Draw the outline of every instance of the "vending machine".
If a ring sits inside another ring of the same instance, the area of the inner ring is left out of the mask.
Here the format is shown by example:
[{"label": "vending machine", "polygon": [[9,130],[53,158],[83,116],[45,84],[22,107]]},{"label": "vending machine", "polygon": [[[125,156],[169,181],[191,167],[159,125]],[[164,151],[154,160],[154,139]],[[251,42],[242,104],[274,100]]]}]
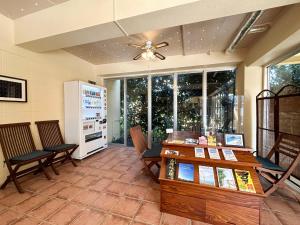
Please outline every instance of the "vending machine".
[{"label": "vending machine", "polygon": [[78,159],[82,159],[92,154],[107,148],[107,95],[106,88],[87,83],[80,81],[70,81],[64,83],[64,94],[65,116],[65,137],[66,143],[74,143],[79,144],[78,149],[73,153],[72,157]]}]

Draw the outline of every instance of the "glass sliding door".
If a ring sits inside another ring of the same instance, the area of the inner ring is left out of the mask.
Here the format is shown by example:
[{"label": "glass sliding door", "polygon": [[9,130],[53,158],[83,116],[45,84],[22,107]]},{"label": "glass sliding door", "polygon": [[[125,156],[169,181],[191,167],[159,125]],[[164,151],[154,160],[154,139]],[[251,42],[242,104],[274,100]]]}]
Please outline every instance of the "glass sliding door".
[{"label": "glass sliding door", "polygon": [[235,70],[227,70],[224,71],[207,72],[207,125],[208,131],[227,132],[233,132],[234,107],[235,91]]},{"label": "glass sliding door", "polygon": [[178,87],[177,102],[177,130],[182,131],[195,131],[200,132],[202,127],[202,83],[203,73],[187,73],[185,74],[178,74],[178,79],[177,83]]},{"label": "glass sliding door", "polygon": [[135,78],[131,79],[131,78],[126,80],[127,84],[127,107],[126,105],[127,116],[126,120],[127,124],[127,143],[128,147],[133,145],[130,135],[129,129],[134,126],[139,125],[141,126],[144,133],[146,133],[148,128],[147,123],[148,123],[147,114],[148,107],[147,92],[147,88],[148,86],[147,81],[147,77],[144,77],[140,78]]},{"label": "glass sliding door", "polygon": [[158,143],[163,140],[167,138],[166,129],[169,128],[173,128],[173,75],[166,75],[162,76],[153,76],[151,81],[152,87],[152,143]]}]

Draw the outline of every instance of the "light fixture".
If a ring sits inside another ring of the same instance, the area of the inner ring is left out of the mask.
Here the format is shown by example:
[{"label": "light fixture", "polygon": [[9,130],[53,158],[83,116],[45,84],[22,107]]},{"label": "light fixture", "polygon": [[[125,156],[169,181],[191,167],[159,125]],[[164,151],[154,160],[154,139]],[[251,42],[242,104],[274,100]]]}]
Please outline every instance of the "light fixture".
[{"label": "light fixture", "polygon": [[150,49],[148,49],[142,53],[142,57],[146,60],[151,60],[155,58],[155,56],[152,50]]}]

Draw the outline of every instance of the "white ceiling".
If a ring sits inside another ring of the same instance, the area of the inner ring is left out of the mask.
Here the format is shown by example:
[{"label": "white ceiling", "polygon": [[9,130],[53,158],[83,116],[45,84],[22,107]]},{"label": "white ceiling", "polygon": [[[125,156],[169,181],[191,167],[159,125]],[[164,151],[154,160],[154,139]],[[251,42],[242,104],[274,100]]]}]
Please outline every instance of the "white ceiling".
[{"label": "white ceiling", "polygon": [[[179,55],[188,55],[212,52],[218,52],[225,51],[241,26],[249,14],[242,14],[238,15],[185,25],[133,35],[102,41],[66,48],[65,50],[95,65],[122,62],[131,61],[137,54],[141,53],[141,50],[128,46],[129,43],[133,43],[141,45],[150,40],[155,44],[165,41],[169,43],[168,47],[163,48],[156,50],[160,53],[166,56]],[[255,24],[256,25],[267,24],[271,26],[273,21],[276,19],[284,7],[266,10]],[[237,48],[247,48],[261,37],[265,33],[256,33],[254,34],[248,34],[237,46]]]},{"label": "white ceiling", "polygon": [[62,3],[67,1],[69,0],[0,0],[0,13],[12,19],[15,19],[35,12],[54,6],[54,5]]},{"label": "white ceiling", "polygon": [[[250,15],[248,13],[237,15],[185,25],[158,30],[122,37],[81,45],[66,48],[65,50],[95,65],[131,61],[137,54],[141,53],[141,50],[128,46],[128,43],[133,43],[141,45],[150,40],[155,44],[165,41],[169,43],[169,47],[158,49],[158,52],[166,56],[179,55],[188,55],[206,53],[210,51],[215,52],[220,52],[226,49],[245,20]],[[67,1],[69,0],[0,0],[0,12],[10,18],[15,19],[50,7]],[[266,10],[255,25],[264,24],[271,26],[274,21],[278,18],[284,7],[275,8]],[[235,47],[237,48],[247,48],[257,41],[264,33],[257,33],[253,34],[247,34],[245,38]]]}]

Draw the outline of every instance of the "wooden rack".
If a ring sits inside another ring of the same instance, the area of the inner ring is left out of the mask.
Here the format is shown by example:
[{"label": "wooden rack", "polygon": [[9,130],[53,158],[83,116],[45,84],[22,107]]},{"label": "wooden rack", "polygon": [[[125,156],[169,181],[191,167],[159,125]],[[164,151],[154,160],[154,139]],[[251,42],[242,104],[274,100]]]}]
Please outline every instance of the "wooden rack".
[{"label": "wooden rack", "polygon": [[[237,150],[233,150],[238,161],[231,161],[225,160],[221,148],[219,150],[220,160],[210,159],[206,148],[205,153],[206,158],[198,158],[194,157],[194,148],[196,145],[191,146],[165,145],[161,154],[162,160],[160,174],[161,198],[161,211],[214,224],[232,224],[255,225],[259,224],[261,202],[264,196],[264,193],[260,183],[259,178],[254,168],[260,165],[249,151]],[[216,170],[216,167],[235,169],[240,169],[249,171],[255,187],[256,193],[244,192],[239,190],[238,185],[236,190],[227,189],[219,187]],[[168,179],[166,174],[167,168],[167,159],[175,157],[178,168],[178,163],[189,163],[194,165],[194,182],[186,182],[177,179],[179,173],[177,172],[174,180]],[[198,166],[200,165],[209,166],[214,168],[214,175],[216,186],[211,186],[199,183],[199,175]],[[165,154],[166,149],[179,150],[179,156]]]}]

